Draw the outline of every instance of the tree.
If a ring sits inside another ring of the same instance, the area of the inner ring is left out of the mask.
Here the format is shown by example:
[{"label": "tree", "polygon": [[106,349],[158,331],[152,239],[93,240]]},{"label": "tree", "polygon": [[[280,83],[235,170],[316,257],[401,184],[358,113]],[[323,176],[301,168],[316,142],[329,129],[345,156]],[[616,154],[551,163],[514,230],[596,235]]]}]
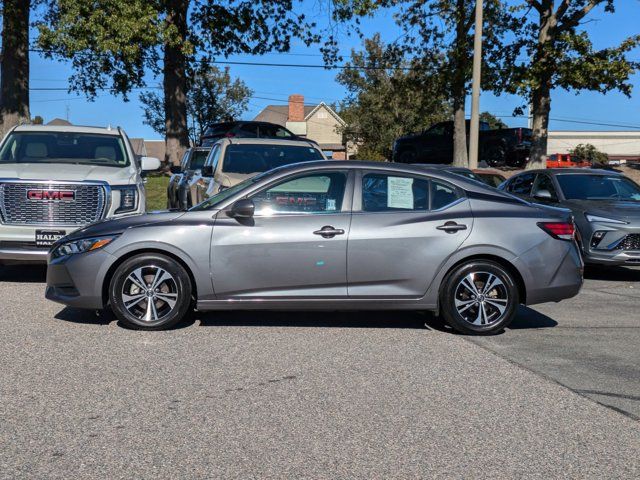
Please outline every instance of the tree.
[{"label": "tree", "polygon": [[503,76],[503,85],[498,88],[509,92],[524,95],[530,99],[533,115],[533,131],[531,155],[527,168],[545,168],[549,118],[551,107],[551,93],[554,88],[579,91],[588,90],[604,93],[617,89],[629,97],[632,87],[629,78],[640,65],[627,59],[625,55],[640,43],[639,35],[627,39],[617,46],[601,49],[595,49],[586,31],[581,28],[583,21],[596,7],[601,6],[605,12],[614,13],[614,0],[524,0],[519,9],[526,11],[521,22],[523,28],[518,31],[517,40],[505,49],[525,55],[527,60],[521,61],[512,71],[512,76]]},{"label": "tree", "polygon": [[[442,86],[451,102],[451,108],[454,125],[454,164],[464,166],[468,165],[467,137],[465,115],[466,98],[470,85],[473,55],[473,37],[475,0],[341,0],[335,15],[341,21],[350,21],[353,17],[371,15],[379,8],[391,8],[396,22],[403,30],[403,34],[394,44],[412,57],[439,64]],[[513,51],[501,51],[505,38],[519,28],[504,0],[484,0],[485,29],[483,43],[483,88],[491,90],[502,72],[513,64]]]},{"label": "tree", "polygon": [[35,116],[35,117],[31,119],[31,123],[35,125],[42,125],[44,124],[44,120],[42,116],[38,115]]},{"label": "tree", "polygon": [[401,51],[382,43],[378,34],[371,39],[364,40],[364,52],[352,51],[350,61],[336,79],[348,90],[347,98],[339,105],[339,113],[348,125],[344,132],[348,139],[358,146],[358,158],[373,160],[382,160],[391,158],[391,147],[394,139],[401,135],[417,130],[421,130],[432,123],[446,119],[446,113],[450,108],[440,84],[441,80],[432,63],[423,63],[405,58]]},{"label": "tree", "polygon": [[0,62],[0,134],[2,135],[14,126],[30,119],[29,110],[29,24],[31,4],[31,0],[4,0],[2,7],[2,54]]},{"label": "tree", "polygon": [[307,23],[304,15],[294,13],[294,0],[230,0],[223,2],[208,0],[95,0],[87,3],[74,0],[58,0],[39,27],[39,44],[49,57],[71,60],[74,73],[70,81],[70,88],[94,98],[99,90],[106,89],[125,98],[133,89],[147,87],[147,73],[162,76],[166,153],[165,159],[169,163],[178,163],[183,150],[189,146],[187,101],[189,85],[188,78],[192,76],[196,65],[215,56],[226,56],[238,53],[261,54],[271,51],[287,51],[293,39],[299,38],[308,43],[318,39],[312,32],[313,24]]},{"label": "tree", "polygon": [[[210,65],[202,65],[190,82],[187,95],[187,120],[189,135],[191,142],[196,143],[202,135],[206,127],[210,124],[237,118],[245,112],[248,106],[248,102],[253,92],[239,79],[232,80],[228,67],[222,70]],[[144,107],[144,123],[150,126],[161,135],[165,135],[164,106],[162,98],[156,92],[146,92],[139,95]]]},{"label": "tree", "polygon": [[499,118],[490,113],[485,111],[485,112],[480,113],[479,118],[481,122],[486,122],[491,129],[501,129],[508,128],[507,124],[506,124]]},{"label": "tree", "polygon": [[608,163],[609,158],[607,154],[598,150],[594,145],[590,144],[578,144],[574,149],[570,151],[571,155],[576,156],[579,160],[583,161],[587,161],[592,164],[599,165],[604,165]]}]

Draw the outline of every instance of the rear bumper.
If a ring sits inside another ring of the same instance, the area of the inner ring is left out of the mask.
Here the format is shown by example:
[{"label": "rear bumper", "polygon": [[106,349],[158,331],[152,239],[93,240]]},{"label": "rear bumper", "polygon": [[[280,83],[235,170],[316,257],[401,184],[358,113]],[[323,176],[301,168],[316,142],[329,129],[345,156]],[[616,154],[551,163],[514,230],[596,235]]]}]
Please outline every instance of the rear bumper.
[{"label": "rear bumper", "polygon": [[566,250],[552,276],[545,282],[538,281],[534,282],[535,287],[527,289],[527,295],[526,304],[531,305],[550,302],[556,302],[576,296],[581,290],[583,283],[584,264],[578,250],[577,245],[573,242],[566,242]]}]

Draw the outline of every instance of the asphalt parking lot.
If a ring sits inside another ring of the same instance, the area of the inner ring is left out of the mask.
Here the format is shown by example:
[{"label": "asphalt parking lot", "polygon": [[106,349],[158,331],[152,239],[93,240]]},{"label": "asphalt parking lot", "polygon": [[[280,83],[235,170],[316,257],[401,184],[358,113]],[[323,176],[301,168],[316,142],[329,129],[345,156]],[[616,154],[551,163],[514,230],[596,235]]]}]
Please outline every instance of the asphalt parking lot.
[{"label": "asphalt parking lot", "polygon": [[243,313],[195,314],[193,321],[169,332],[139,332],[121,328],[110,316],[70,309],[44,300],[43,268],[13,267],[0,269],[0,397],[0,478],[381,478],[385,477],[458,478],[639,478],[640,470],[640,270],[622,269],[590,271],[582,294],[566,302],[522,309],[516,322],[504,333],[487,339],[452,335],[438,320],[419,313],[368,312],[354,313]]}]

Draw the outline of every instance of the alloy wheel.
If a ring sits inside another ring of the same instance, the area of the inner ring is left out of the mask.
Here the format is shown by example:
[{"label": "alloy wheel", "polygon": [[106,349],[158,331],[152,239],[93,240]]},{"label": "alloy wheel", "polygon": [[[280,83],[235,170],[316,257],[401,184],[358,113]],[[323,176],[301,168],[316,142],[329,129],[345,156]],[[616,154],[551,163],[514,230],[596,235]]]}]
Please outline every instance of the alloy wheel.
[{"label": "alloy wheel", "polygon": [[468,274],[459,281],[455,289],[454,302],[457,313],[467,322],[477,326],[484,326],[494,324],[501,320],[509,304],[509,295],[507,287],[501,279],[493,273],[485,272],[473,272]]},{"label": "alloy wheel", "polygon": [[121,293],[122,304],[131,315],[144,322],[157,322],[171,313],[178,302],[178,286],[176,280],[167,270],[155,265],[149,265],[136,268],[129,273],[124,282]]}]

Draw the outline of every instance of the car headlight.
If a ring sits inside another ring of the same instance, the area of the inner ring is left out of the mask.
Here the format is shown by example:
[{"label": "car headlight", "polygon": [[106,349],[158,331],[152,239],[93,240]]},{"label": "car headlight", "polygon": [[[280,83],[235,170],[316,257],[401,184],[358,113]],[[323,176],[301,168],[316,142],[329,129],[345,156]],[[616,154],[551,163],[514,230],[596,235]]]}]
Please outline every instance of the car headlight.
[{"label": "car headlight", "polygon": [[114,236],[107,236],[81,239],[63,243],[56,247],[54,249],[52,253],[53,258],[57,258],[75,254],[77,254],[100,249],[112,242],[117,236],[113,235]]},{"label": "car headlight", "polygon": [[137,187],[134,185],[130,186],[117,188],[120,192],[120,204],[114,213],[117,214],[135,211],[137,207]]},{"label": "car headlight", "polygon": [[626,224],[629,223],[621,220],[604,217],[595,215],[587,214],[585,214],[588,221],[591,222],[598,222],[616,224]]}]

